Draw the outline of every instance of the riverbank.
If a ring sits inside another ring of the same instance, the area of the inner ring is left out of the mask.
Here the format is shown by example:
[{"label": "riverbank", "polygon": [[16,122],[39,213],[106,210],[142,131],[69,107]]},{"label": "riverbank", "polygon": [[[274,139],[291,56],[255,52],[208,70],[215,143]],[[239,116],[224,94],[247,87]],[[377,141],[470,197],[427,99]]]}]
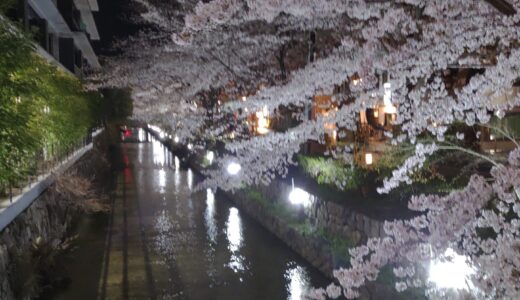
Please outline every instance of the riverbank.
[{"label": "riverbank", "polygon": [[75,225],[78,215],[87,211],[97,211],[106,209],[102,201],[104,190],[104,183],[109,176],[110,170],[109,162],[106,158],[110,143],[110,133],[104,132],[96,137],[93,142],[93,148],[81,158],[63,174],[57,177],[55,182],[46,190],[23,212],[12,221],[0,234],[0,299],[18,299],[35,298],[45,293],[53,286],[62,284],[66,280],[61,273],[63,268],[61,256],[65,255],[74,247],[74,238],[71,234],[71,230]]}]

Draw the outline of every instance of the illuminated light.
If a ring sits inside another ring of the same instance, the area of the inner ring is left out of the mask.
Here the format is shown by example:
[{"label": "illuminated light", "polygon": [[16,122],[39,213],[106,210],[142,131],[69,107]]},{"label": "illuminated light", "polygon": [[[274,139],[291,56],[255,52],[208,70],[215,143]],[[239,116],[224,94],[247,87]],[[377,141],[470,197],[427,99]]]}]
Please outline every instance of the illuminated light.
[{"label": "illuminated light", "polygon": [[373,163],[373,154],[371,153],[366,153],[365,156],[365,161],[366,165],[372,165]]},{"label": "illuminated light", "polygon": [[354,79],[352,82],[354,86],[356,86],[360,83],[360,79]]},{"label": "illuminated light", "polygon": [[193,149],[193,146],[190,142],[187,146],[188,149],[191,150]]},{"label": "illuminated light", "polygon": [[311,195],[303,189],[297,187],[292,189],[289,195],[289,200],[291,204],[296,205],[301,205],[305,207],[311,206],[312,202]]},{"label": "illuminated light", "polygon": [[257,127],[256,129],[257,133],[261,134],[265,134],[269,132],[269,120],[268,115],[269,117],[269,112],[267,106],[264,106],[262,110],[257,112],[256,111],[257,123]]},{"label": "illuminated light", "polygon": [[174,138],[174,142],[177,143],[179,143],[180,140],[178,136],[175,136]]},{"label": "illuminated light", "polygon": [[248,107],[244,108],[245,112],[248,112],[248,108],[246,108]]},{"label": "illuminated light", "polygon": [[213,151],[208,151],[206,155],[206,159],[208,160],[209,164],[212,164],[214,159],[214,155],[215,156]]},{"label": "illuminated light", "polygon": [[376,108],[374,111],[374,117],[377,118],[379,117],[379,112]]},{"label": "illuminated light", "polygon": [[51,113],[50,112],[50,107],[48,106],[46,106],[43,108],[43,112],[47,114]]},{"label": "illuminated light", "polygon": [[332,133],[332,137],[335,141],[337,138],[337,131],[335,130],[334,129]]},{"label": "illuminated light", "polygon": [[227,172],[231,175],[236,175],[240,172],[241,168],[240,164],[239,164],[235,162],[231,162],[227,167]]},{"label": "illuminated light", "polygon": [[245,102],[247,99],[246,95],[245,97],[244,95],[241,99],[243,99],[241,100]]},{"label": "illuminated light", "polygon": [[471,281],[467,279],[476,272],[467,262],[467,257],[457,254],[452,248],[448,248],[443,256],[446,259],[436,259],[431,262],[429,272],[428,280],[433,283],[439,288],[450,289],[467,290],[473,288]]},{"label": "illuminated light", "polygon": [[493,149],[490,149],[489,152],[490,154],[494,154],[497,152]]},{"label": "illuminated light", "polygon": [[490,139],[491,141],[495,140],[495,136],[494,135],[490,135]]},{"label": "illuminated light", "polygon": [[385,83],[384,82],[383,88],[384,86],[384,92],[383,101],[385,106],[392,106],[391,97],[392,99],[391,83],[389,82]]},{"label": "illuminated light", "polygon": [[393,105],[388,105],[390,106],[385,106],[384,108],[384,112],[388,114],[396,114],[397,112],[397,108]]},{"label": "illuminated light", "polygon": [[22,97],[19,96],[15,97],[15,103],[19,104],[20,102],[21,104],[21,98]]},{"label": "illuminated light", "polygon": [[218,105],[221,105],[221,101],[219,100],[217,101]]},{"label": "illuminated light", "polygon": [[433,127],[437,127],[437,123],[435,122],[433,122],[432,125]]},{"label": "illuminated light", "polygon": [[233,132],[231,133],[230,133],[229,137],[230,139],[234,139],[235,137],[235,133]]}]

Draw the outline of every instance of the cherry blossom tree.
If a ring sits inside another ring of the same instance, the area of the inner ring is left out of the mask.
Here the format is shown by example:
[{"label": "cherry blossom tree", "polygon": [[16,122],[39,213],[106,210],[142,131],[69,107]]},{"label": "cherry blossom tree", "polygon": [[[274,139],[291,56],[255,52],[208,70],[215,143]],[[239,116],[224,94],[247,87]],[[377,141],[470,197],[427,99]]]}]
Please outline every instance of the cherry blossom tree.
[{"label": "cherry blossom tree", "polygon": [[[410,199],[409,208],[421,214],[413,219],[389,221],[385,225],[386,237],[369,239],[368,243],[351,250],[350,268],[335,270],[336,283],[324,289],[314,290],[309,296],[317,298],[358,297],[361,285],[376,279],[382,267],[389,265],[400,280],[395,287],[399,292],[411,287],[430,287],[424,278],[425,262],[444,257],[447,249],[468,258],[468,263],[478,271],[468,278],[474,288],[473,297],[513,298],[520,293],[519,195],[520,187],[520,150],[518,143],[507,159],[498,160],[447,142],[446,132],[453,122],[464,122],[469,126],[488,123],[493,113],[501,117],[504,112],[520,104],[519,87],[520,53],[519,47],[520,1],[416,0],[377,1],[349,0],[245,0],[181,1],[176,9],[162,9],[154,3],[138,0],[146,9],[141,18],[157,27],[119,44],[125,53],[119,57],[107,59],[107,72],[92,80],[98,84],[132,87],[135,101],[135,118],[160,125],[184,140],[196,137],[200,140],[222,138],[226,125],[226,115],[235,114],[238,119],[246,119],[248,113],[264,109],[273,114],[281,107],[291,107],[300,124],[283,132],[273,132],[260,136],[246,136],[225,142],[229,155],[219,158],[219,169],[208,172],[206,184],[232,190],[246,184],[267,183],[278,176],[285,176],[294,156],[308,139],[319,140],[325,132],[324,123],[332,123],[349,130],[357,130],[360,112],[374,106],[390,93],[392,105],[396,106],[398,134],[386,132],[395,146],[405,142],[415,145],[415,153],[385,181],[379,192],[387,192],[403,183],[411,184],[410,177],[434,151],[441,150],[462,151],[488,161],[492,166],[488,178],[474,174],[465,188],[446,195],[418,195]],[[339,103],[338,111],[311,121],[305,113],[316,94],[332,95],[333,102]],[[213,106],[200,105],[201,94],[217,88],[225,91],[230,101]],[[473,70],[463,84],[454,85],[445,78],[453,70]],[[228,175],[223,170],[230,161],[249,166],[238,176]],[[332,155],[351,159],[351,146],[335,149]],[[435,140],[428,145],[417,141],[426,133]],[[334,93],[335,87],[347,85],[346,93]],[[486,239],[482,234],[483,230],[491,231]]]}]

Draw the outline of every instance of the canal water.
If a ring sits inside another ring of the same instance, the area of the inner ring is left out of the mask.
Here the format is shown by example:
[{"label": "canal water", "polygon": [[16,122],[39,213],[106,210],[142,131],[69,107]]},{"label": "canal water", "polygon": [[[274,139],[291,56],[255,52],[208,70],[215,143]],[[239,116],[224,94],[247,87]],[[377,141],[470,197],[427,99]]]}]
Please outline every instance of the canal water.
[{"label": "canal water", "polygon": [[67,288],[54,295],[53,299],[301,299],[302,292],[311,287],[322,287],[329,283],[327,279],[274,236],[228,201],[216,195],[211,190],[194,191],[198,178],[190,169],[182,169],[179,160],[159,142],[154,140],[149,143],[127,143],[120,145],[124,166],[117,174],[116,187],[111,198],[113,209],[109,217],[89,216],[82,221],[79,231],[79,246],[69,266],[71,281]]}]

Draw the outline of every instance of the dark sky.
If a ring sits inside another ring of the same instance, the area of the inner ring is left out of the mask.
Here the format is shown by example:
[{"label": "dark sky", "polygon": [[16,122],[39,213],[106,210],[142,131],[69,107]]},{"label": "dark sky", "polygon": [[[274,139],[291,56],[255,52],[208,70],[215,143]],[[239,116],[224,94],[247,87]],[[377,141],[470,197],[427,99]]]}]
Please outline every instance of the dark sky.
[{"label": "dark sky", "polygon": [[119,53],[114,51],[110,51],[110,46],[113,41],[119,39],[124,39],[136,33],[141,29],[143,29],[147,26],[143,24],[136,24],[131,21],[140,18],[136,6],[131,0],[98,0],[99,8],[99,12],[94,13],[94,15],[98,30],[100,34],[101,40],[97,42],[93,42],[94,49],[98,55],[111,56]]}]

